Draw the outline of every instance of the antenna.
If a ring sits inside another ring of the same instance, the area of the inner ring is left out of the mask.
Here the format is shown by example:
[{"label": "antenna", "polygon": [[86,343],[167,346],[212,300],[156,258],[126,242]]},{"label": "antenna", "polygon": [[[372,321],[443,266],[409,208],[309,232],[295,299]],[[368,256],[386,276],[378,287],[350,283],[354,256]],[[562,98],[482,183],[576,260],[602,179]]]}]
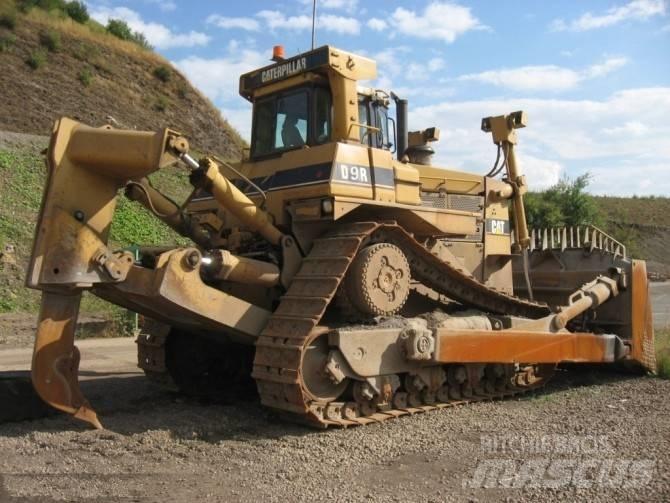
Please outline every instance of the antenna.
[{"label": "antenna", "polygon": [[314,50],[315,46],[315,32],[316,12],[317,0],[313,0],[313,4],[312,23],[312,34],[311,45],[311,49]]}]

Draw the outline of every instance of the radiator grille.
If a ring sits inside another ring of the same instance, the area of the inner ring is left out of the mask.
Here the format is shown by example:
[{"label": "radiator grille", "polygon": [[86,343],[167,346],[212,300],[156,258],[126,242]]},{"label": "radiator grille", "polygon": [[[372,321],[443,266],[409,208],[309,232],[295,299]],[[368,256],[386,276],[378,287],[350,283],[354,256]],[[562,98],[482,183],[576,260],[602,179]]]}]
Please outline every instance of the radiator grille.
[{"label": "radiator grille", "polygon": [[422,191],[420,195],[423,206],[442,209],[449,209],[479,213],[483,210],[484,204],[484,198],[480,196],[457,194],[449,194],[442,192],[430,192]]}]

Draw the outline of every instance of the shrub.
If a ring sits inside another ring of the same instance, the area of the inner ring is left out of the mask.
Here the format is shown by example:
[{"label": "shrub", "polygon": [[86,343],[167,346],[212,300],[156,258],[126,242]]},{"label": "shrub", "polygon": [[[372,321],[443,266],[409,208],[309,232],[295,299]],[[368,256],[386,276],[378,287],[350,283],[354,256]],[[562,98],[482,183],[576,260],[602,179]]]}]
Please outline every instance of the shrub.
[{"label": "shrub", "polygon": [[132,42],[146,49],[150,49],[152,48],[145,36],[139,32],[134,32],[125,21],[117,19],[109,19],[106,29],[109,33],[123,40]]},{"label": "shrub", "polygon": [[84,68],[86,69],[81,70],[78,75],[78,80],[86,87],[90,86],[91,82],[92,82],[93,76],[92,72],[88,68]]},{"label": "shrub", "polygon": [[80,1],[77,0],[69,2],[66,6],[65,11],[70,18],[79,23],[83,24],[87,22],[90,17],[86,5]]},{"label": "shrub", "polygon": [[12,34],[8,34],[8,35],[0,37],[0,52],[8,52],[15,43],[16,39],[14,35]]},{"label": "shrub", "polygon": [[131,29],[126,22],[121,20],[115,19],[109,19],[107,26],[107,31],[111,34],[121,39],[130,41],[133,37],[133,33]]},{"label": "shrub", "polygon": [[154,106],[155,110],[159,111],[160,112],[165,112],[170,104],[168,99],[167,98],[163,96],[159,96]]},{"label": "shrub", "polygon": [[47,31],[40,32],[39,39],[40,45],[41,45],[51,52],[56,52],[60,49],[61,45],[61,41],[59,33],[51,30]]},{"label": "shrub", "polygon": [[584,225],[596,225],[600,224],[601,216],[593,197],[585,192],[591,178],[588,173],[573,180],[566,178],[560,180],[557,184],[542,192],[528,193],[525,200],[528,226],[536,228]]},{"label": "shrub", "polygon": [[3,27],[12,30],[16,27],[16,16],[14,12],[11,11],[7,12],[0,13],[0,27]]},{"label": "shrub", "polygon": [[73,48],[72,53],[73,56],[80,61],[84,61],[89,62],[99,56],[99,49],[94,45],[83,42],[81,42]]},{"label": "shrub", "polygon": [[26,62],[33,70],[37,70],[46,63],[47,59],[47,53],[43,49],[39,49],[34,51],[30,54],[26,60]]},{"label": "shrub", "polygon": [[66,4],[65,0],[18,0],[17,4],[20,9],[24,12],[26,12],[33,8],[38,8],[47,11],[59,11],[64,12],[66,8]]},{"label": "shrub", "polygon": [[171,72],[169,68],[165,65],[161,65],[153,69],[153,75],[161,81],[166,83],[170,80],[171,76]]},{"label": "shrub", "polygon": [[186,86],[184,85],[180,85],[177,89],[177,96],[181,99],[186,99],[188,95],[188,90]]}]

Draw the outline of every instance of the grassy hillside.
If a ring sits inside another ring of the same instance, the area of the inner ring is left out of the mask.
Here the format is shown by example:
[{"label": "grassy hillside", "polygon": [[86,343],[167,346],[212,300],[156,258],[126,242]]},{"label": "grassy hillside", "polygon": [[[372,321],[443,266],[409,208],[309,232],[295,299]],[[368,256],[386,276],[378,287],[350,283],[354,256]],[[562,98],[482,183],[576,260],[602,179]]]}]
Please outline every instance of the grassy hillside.
[{"label": "grassy hillside", "polygon": [[594,198],[601,214],[602,226],[604,230],[614,236],[626,245],[630,255],[647,260],[649,271],[666,276],[670,276],[670,256],[667,252],[670,248],[670,198],[660,197],[636,197],[628,198],[599,196]]},{"label": "grassy hillside", "polygon": [[[225,158],[237,158],[245,145],[237,132],[222,118],[218,109],[200,93],[166,60],[145,46],[113,36],[104,27],[92,20],[75,21],[57,6],[66,4],[58,0],[0,0],[0,162],[0,307],[0,313],[36,311],[39,294],[22,286],[45,176],[44,160],[40,153],[46,146],[54,120],[66,115],[96,127],[107,124],[122,128],[154,130],[164,127],[176,129],[190,138],[192,146],[199,151],[215,153]],[[179,242],[180,238],[137,205],[121,198],[111,231],[112,244],[170,244]],[[183,171],[165,170],[151,177],[155,184],[179,201],[186,197],[190,186]],[[83,312],[119,312],[90,296],[84,301]],[[28,9],[21,6],[34,5]]]},{"label": "grassy hillside", "polygon": [[61,12],[32,8],[26,13],[20,11],[13,0],[0,0],[0,88],[2,92],[0,103],[0,130],[48,135],[55,119],[65,114],[95,127],[109,123],[123,128],[154,130],[164,127],[173,127],[189,137],[193,146],[201,151],[213,152],[228,158],[237,158],[244,144],[239,135],[221,116],[219,110],[200,93],[166,60],[152,51],[132,42],[119,39],[109,33],[92,19],[83,24],[74,21]]},{"label": "grassy hillside", "polygon": [[[35,136],[0,132],[0,241],[0,313],[36,311],[40,294],[23,286],[25,270],[29,256],[46,173],[42,152],[47,145],[47,138]],[[142,207],[120,196],[110,233],[112,246],[134,244],[177,244],[186,242]],[[190,192],[191,187],[184,169],[176,167],[162,170],[151,177],[155,185],[178,201],[184,200]],[[90,296],[85,302],[83,308],[84,312],[115,311],[110,307]]]}]

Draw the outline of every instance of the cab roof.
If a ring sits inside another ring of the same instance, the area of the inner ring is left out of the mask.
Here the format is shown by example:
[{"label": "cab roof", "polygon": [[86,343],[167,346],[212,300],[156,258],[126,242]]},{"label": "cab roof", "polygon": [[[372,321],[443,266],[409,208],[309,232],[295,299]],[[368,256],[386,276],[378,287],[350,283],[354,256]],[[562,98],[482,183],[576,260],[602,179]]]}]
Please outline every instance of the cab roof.
[{"label": "cab roof", "polygon": [[264,87],[303,73],[328,69],[332,70],[344,78],[358,81],[376,78],[376,64],[373,60],[344,51],[331,46],[326,45],[316,49],[285,59],[262,68],[240,75],[239,88],[240,95],[252,102],[255,91]]}]

